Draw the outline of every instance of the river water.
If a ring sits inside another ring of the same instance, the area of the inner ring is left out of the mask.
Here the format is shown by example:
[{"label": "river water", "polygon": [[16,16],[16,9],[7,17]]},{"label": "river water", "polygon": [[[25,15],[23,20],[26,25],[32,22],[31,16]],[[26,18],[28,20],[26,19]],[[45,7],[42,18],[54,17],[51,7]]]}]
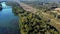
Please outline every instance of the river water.
[{"label": "river water", "polygon": [[19,28],[18,21],[19,17],[14,15],[14,13],[12,11],[12,6],[7,6],[5,3],[5,2],[0,3],[2,4],[2,8],[3,8],[1,12],[0,10],[0,34],[19,34]]}]

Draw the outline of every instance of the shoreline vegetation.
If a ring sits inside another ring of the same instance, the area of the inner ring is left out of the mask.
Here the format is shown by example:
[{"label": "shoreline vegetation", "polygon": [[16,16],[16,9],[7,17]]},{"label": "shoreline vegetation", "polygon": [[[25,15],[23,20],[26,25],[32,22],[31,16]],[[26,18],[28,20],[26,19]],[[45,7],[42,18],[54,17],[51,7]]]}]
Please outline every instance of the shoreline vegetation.
[{"label": "shoreline vegetation", "polygon": [[47,21],[42,19],[40,15],[34,14],[30,12],[25,10],[17,4],[13,5],[12,3],[11,7],[12,6],[13,13],[19,16],[20,17],[19,20],[19,25],[21,34],[59,34],[59,32],[55,27],[50,25],[51,24],[47,24],[51,21],[49,19],[47,23]]},{"label": "shoreline vegetation", "polygon": [[2,6],[0,2],[0,12],[2,10]]}]

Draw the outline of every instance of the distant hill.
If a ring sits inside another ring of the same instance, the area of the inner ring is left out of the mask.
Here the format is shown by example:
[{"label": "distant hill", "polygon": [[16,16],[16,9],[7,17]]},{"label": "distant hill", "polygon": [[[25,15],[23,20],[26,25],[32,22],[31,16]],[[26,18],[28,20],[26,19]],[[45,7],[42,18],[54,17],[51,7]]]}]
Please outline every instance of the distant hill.
[{"label": "distant hill", "polygon": [[35,1],[47,2],[60,2],[60,0],[19,0],[22,1],[32,1],[30,2]]},{"label": "distant hill", "polygon": [[[3,1],[17,1],[15,0],[0,0],[0,2]],[[19,0],[19,1],[20,1],[21,0]]]}]

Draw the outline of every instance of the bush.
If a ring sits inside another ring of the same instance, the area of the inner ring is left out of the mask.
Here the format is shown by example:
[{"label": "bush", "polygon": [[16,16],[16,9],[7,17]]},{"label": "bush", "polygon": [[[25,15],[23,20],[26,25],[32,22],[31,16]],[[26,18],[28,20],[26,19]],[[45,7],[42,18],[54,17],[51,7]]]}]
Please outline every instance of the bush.
[{"label": "bush", "polygon": [[[18,7],[17,9],[15,8],[13,9],[18,12],[20,12],[18,14],[20,18],[19,21],[20,30],[21,34],[44,34],[48,33],[49,32],[49,34],[57,34],[55,33],[59,34],[57,29],[54,29],[56,28],[46,23],[48,21],[41,20],[43,19],[39,16],[41,15],[37,15],[30,12],[26,11],[21,8],[20,7],[20,11]],[[56,31],[55,32],[55,30],[56,30]],[[48,32],[47,32],[47,31],[48,31]]]}]

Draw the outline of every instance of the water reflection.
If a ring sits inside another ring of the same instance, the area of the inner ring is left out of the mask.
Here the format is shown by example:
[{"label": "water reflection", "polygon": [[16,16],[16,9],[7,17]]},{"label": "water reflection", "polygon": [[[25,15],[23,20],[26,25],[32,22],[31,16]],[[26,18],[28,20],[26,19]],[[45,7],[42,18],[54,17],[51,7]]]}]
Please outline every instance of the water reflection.
[{"label": "water reflection", "polygon": [[2,8],[4,9],[5,7],[5,9],[10,7],[12,6],[7,6],[5,3],[5,2],[0,3],[2,4]]},{"label": "water reflection", "polygon": [[2,10],[2,6],[0,2],[0,12]]},{"label": "water reflection", "polygon": [[14,15],[12,12],[12,7],[11,6],[7,6],[5,3],[5,2],[0,3],[2,4],[2,8],[4,9],[0,12],[0,34],[19,34],[19,30],[18,23],[18,19],[19,17]]}]

